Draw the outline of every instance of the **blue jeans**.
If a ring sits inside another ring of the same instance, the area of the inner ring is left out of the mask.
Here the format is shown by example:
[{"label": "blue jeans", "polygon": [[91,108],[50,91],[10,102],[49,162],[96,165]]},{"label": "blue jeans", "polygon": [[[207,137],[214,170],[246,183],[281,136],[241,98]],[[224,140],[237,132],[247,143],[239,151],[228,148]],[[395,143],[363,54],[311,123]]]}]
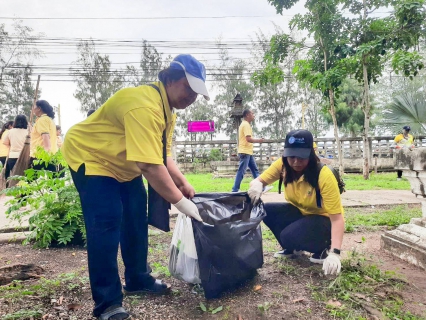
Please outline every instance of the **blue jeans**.
[{"label": "blue jeans", "polygon": [[238,154],[240,162],[239,161],[239,166],[235,179],[234,185],[232,189],[232,192],[237,192],[239,191],[241,182],[248,167],[250,169],[255,180],[260,175],[256,164],[253,155],[245,154],[240,153],[242,154]]},{"label": "blue jeans", "polygon": [[118,248],[120,244],[125,270],[126,289],[130,291],[137,290],[153,284],[155,280],[150,274],[151,270],[147,263],[148,243],[147,202],[147,194],[140,176],[128,182],[119,182],[112,178],[104,176],[86,176],[84,164],[76,172],[71,170],[72,177],[80,197],[86,229],[87,239],[88,267],[92,296],[95,303],[94,316],[99,316],[107,308],[113,305],[122,305],[123,296],[117,261]]},{"label": "blue jeans", "polygon": [[298,208],[289,203],[281,203],[265,203],[264,208],[267,214],[263,221],[270,229],[273,233],[283,249],[294,250],[301,250],[313,253],[320,253],[324,250],[329,248],[331,244],[331,223],[329,217],[314,214],[310,215],[303,215]]}]

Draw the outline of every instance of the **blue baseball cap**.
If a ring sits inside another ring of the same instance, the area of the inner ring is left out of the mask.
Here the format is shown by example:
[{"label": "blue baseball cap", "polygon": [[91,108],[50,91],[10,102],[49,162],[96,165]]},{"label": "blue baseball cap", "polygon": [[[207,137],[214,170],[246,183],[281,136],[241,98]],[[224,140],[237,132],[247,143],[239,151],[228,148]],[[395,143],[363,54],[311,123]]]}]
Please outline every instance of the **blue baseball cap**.
[{"label": "blue baseball cap", "polygon": [[407,125],[403,127],[404,130],[409,131],[411,130],[410,126]]},{"label": "blue baseball cap", "polygon": [[210,100],[208,92],[205,84],[206,78],[206,72],[204,64],[200,62],[192,56],[188,54],[182,54],[177,56],[176,56],[170,64],[170,68],[184,71],[189,84],[192,90],[198,94],[203,95],[206,100]]},{"label": "blue baseball cap", "polygon": [[286,136],[283,157],[296,157],[305,159],[309,158],[313,147],[313,136],[311,132],[307,130],[300,129],[298,130],[294,130],[289,132]]}]

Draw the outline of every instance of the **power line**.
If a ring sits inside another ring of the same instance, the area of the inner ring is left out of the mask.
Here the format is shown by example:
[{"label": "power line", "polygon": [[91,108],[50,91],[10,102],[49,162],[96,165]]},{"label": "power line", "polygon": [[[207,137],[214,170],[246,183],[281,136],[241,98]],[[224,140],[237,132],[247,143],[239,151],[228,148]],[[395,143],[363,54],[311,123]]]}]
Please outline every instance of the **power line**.
[{"label": "power line", "polygon": [[[189,19],[217,19],[240,18],[275,18],[279,17],[278,15],[270,16],[258,16],[232,15],[230,16],[179,16],[159,17],[161,16],[153,17],[0,17],[0,19],[9,20],[160,20]],[[295,15],[281,15],[283,16],[287,16],[291,17]]]}]

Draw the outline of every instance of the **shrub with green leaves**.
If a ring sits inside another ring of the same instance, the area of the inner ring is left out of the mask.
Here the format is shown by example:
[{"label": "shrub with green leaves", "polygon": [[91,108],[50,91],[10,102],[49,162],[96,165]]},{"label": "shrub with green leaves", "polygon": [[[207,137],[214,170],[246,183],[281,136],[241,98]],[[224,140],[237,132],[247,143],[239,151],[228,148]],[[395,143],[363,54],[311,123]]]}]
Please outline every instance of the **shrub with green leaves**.
[{"label": "shrub with green leaves", "polygon": [[46,170],[35,170],[32,168],[26,170],[24,176],[15,176],[10,178],[20,180],[16,186],[4,190],[3,193],[14,198],[5,203],[9,206],[6,212],[8,218],[21,224],[26,219],[28,219],[29,229],[25,243],[34,242],[36,247],[47,247],[53,244],[65,245],[70,243],[76,236],[85,238],[85,230],[80,200],[78,193],[73,183],[65,162],[60,151],[53,156],[43,150],[38,150],[36,155],[39,160],[35,160],[36,164],[43,164],[52,163],[63,168],[60,172],[53,172]]}]

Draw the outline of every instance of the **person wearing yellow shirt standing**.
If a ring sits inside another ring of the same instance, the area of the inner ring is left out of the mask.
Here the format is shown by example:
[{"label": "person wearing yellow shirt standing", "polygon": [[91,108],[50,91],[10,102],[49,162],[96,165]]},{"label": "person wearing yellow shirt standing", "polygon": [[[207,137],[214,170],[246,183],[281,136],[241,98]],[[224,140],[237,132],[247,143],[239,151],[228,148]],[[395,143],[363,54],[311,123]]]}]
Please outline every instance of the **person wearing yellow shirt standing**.
[{"label": "person wearing yellow shirt standing", "polygon": [[[403,127],[403,129],[402,133],[395,136],[394,141],[396,144],[396,149],[409,148],[413,148],[414,146],[414,139],[413,135],[409,134],[410,130],[411,130],[410,126],[407,125]],[[397,180],[401,180],[402,176],[402,170],[397,170]]]},{"label": "person wearing yellow shirt standing", "polygon": [[[194,103],[199,93],[209,100],[206,84],[206,73],[204,65],[190,55],[178,55],[167,68],[159,73],[159,81],[151,84],[119,90],[91,115],[68,130],[61,150],[70,168],[72,178],[79,193],[86,228],[89,275],[93,299],[95,303],[94,316],[102,320],[118,320],[130,318],[130,314],[122,307],[123,294],[121,280],[118,272],[117,255],[119,244],[125,268],[125,284],[124,289],[126,294],[139,294],[143,293],[164,294],[170,291],[170,286],[151,276],[151,270],[147,264],[148,244],[147,195],[141,176],[145,177],[152,189],[186,215],[201,221],[197,208],[193,202],[188,199],[194,197],[195,191],[180,171],[171,156],[172,135],[176,120],[174,109],[184,109]],[[158,216],[159,212],[150,210],[150,201],[148,201],[148,211]]]},{"label": "person wearing yellow shirt standing", "polygon": [[[45,100],[38,100],[33,108],[33,112],[37,119],[31,131],[30,140],[30,163],[32,164],[36,157],[36,152],[38,147],[42,147],[46,151],[54,155],[58,151],[56,131],[56,126],[53,120],[55,116],[55,113],[52,106]],[[56,166],[53,164],[48,164],[47,167],[43,164],[34,164],[33,168],[37,170],[45,169],[54,172],[56,171]]]},{"label": "person wearing yellow shirt standing", "polygon": [[286,203],[265,203],[264,207],[267,215],[263,221],[269,227],[284,250],[273,255],[278,258],[290,258],[301,254],[301,250],[313,253],[309,260],[314,263],[321,263],[325,274],[338,274],[341,268],[340,251],[343,239],[344,225],[343,211],[338,184],[331,170],[326,166],[321,166],[313,148],[313,137],[310,131],[304,130],[295,130],[288,133],[286,137],[283,157],[277,160],[259,177],[250,183],[249,196],[255,203],[259,200],[263,187],[276,181],[282,176],[285,189],[285,195]]},{"label": "person wearing yellow shirt standing", "polygon": [[247,109],[243,111],[243,121],[239,127],[238,134],[238,145],[239,167],[236,175],[234,184],[232,188],[232,192],[238,192],[240,188],[241,182],[243,179],[245,173],[248,167],[252,173],[253,177],[256,178],[259,176],[259,171],[253,156],[253,143],[260,143],[264,141],[263,137],[258,139],[252,137],[252,128],[250,123],[255,120],[255,116],[253,112]]},{"label": "person wearing yellow shirt standing", "polygon": [[7,121],[3,126],[0,132],[0,161],[4,167],[6,164],[6,159],[9,154],[9,146],[3,144],[8,134],[9,130],[13,128],[13,121]]}]

